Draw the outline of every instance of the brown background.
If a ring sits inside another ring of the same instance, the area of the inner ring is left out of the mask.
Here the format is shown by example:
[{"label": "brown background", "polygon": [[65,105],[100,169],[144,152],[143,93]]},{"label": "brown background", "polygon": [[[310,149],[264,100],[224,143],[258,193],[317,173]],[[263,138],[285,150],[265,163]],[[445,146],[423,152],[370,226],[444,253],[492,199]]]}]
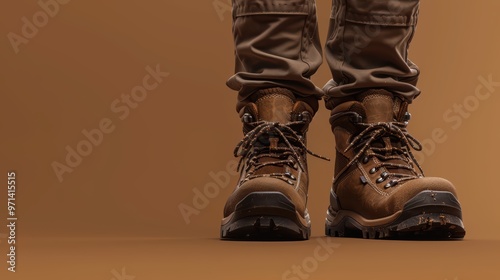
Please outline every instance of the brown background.
[{"label": "brown background", "polygon": [[[1,129],[0,182],[6,182],[8,169],[17,171],[18,195],[18,272],[14,277],[1,265],[0,275],[21,279],[37,277],[43,279],[113,279],[112,270],[124,268],[138,279],[195,279],[199,278],[230,279],[250,277],[254,279],[281,279],[282,272],[310,255],[323,233],[323,222],[334,163],[310,158],[311,187],[309,207],[313,222],[313,239],[307,242],[274,244],[217,242],[222,208],[236,178],[231,176],[232,182],[186,225],[178,208],[180,204],[192,205],[193,189],[203,190],[204,186],[214,181],[209,173],[225,172],[227,163],[232,161],[232,148],[241,139],[240,123],[234,110],[235,94],[225,87],[225,80],[232,74],[233,60],[230,11],[225,11],[220,19],[211,1],[147,1],[72,1],[60,7],[60,12],[15,54],[7,38],[9,31],[21,35],[22,17],[31,18],[40,8],[36,1],[10,1],[0,11],[1,56],[0,73],[0,125]],[[352,277],[367,277],[374,272],[377,277],[417,279],[471,279],[475,272],[498,279],[500,217],[498,175],[499,139],[497,107],[500,103],[500,86],[495,88],[490,98],[479,103],[456,131],[442,116],[446,111],[470,99],[479,83],[478,77],[492,75],[493,81],[500,81],[499,59],[500,39],[498,34],[500,2],[495,0],[465,1],[422,1],[419,27],[410,54],[422,71],[420,86],[423,92],[410,109],[414,117],[409,130],[420,140],[429,139],[436,128],[443,128],[448,138],[425,156],[423,165],[428,176],[442,176],[454,182],[458,188],[468,232],[464,242],[430,242],[424,243],[336,239],[341,245],[328,264],[322,263],[311,279],[353,273]],[[75,148],[78,142],[85,139],[80,131],[95,129],[102,118],[110,118],[116,127],[76,168],[59,182],[51,166],[54,161],[64,162],[66,145]],[[122,121],[110,109],[110,103],[142,82],[146,65],[157,66],[171,75]],[[317,153],[333,157],[333,140],[327,120],[328,112],[322,107],[310,130],[309,147]],[[317,4],[323,43],[330,9],[329,1],[320,0]],[[0,234],[5,234],[6,184],[0,190]],[[321,86],[330,78],[328,68],[324,64],[313,80]],[[3,264],[7,248],[4,239],[0,239],[0,259]],[[356,266],[357,261],[365,265],[363,270]],[[397,266],[396,271],[383,270]]]}]

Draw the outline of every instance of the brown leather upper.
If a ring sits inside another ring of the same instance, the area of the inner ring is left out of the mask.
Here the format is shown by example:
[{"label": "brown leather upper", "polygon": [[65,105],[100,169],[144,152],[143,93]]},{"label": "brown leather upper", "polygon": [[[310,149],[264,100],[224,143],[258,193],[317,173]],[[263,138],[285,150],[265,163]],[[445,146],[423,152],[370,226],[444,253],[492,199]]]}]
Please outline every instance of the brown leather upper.
[{"label": "brown leather upper", "polygon": [[[307,150],[300,145],[299,141],[305,144],[305,137],[309,123],[314,113],[310,106],[301,101],[297,101],[289,90],[281,88],[272,88],[256,92],[255,102],[249,103],[240,110],[240,116],[244,121],[243,129],[245,137],[238,147],[236,155],[241,156],[241,176],[236,188],[227,200],[224,210],[224,216],[230,215],[240,201],[252,192],[280,192],[289,198],[295,206],[297,211],[305,217],[308,187],[308,182],[306,156]],[[291,146],[286,143],[286,139]]]},{"label": "brown leather upper", "polygon": [[445,191],[451,192],[456,196],[455,187],[448,181],[441,178],[425,178],[416,161],[411,155],[412,145],[415,150],[421,148],[420,144],[407,133],[404,117],[406,114],[407,104],[385,90],[372,90],[361,96],[358,101],[354,101],[342,103],[332,110],[331,122],[336,141],[336,162],[335,177],[332,190],[337,200],[332,206],[340,208],[332,210],[349,210],[357,213],[368,219],[374,219],[387,217],[403,209],[405,203],[424,190]]}]

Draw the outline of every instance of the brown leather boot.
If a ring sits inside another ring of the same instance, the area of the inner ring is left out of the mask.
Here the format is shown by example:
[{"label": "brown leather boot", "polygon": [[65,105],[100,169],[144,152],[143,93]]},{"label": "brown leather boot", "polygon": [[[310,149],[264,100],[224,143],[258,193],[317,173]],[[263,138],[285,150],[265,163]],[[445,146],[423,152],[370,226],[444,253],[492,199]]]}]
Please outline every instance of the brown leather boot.
[{"label": "brown leather boot", "polygon": [[384,90],[372,90],[367,92],[356,101],[341,103],[332,110],[330,121],[336,141],[336,163],[335,174],[326,221],[326,234],[330,236],[342,236],[372,238],[399,238],[434,239],[463,238],[465,234],[460,203],[458,202],[455,187],[446,179],[425,177],[421,169],[412,154],[411,149],[421,150],[421,144],[408,133],[406,127],[410,116],[407,110],[407,103]]},{"label": "brown leather boot", "polygon": [[295,100],[294,95],[289,90],[281,88],[274,88],[259,91],[255,95],[255,101],[246,105],[240,112],[243,123],[243,129],[245,136],[235,149],[235,156],[241,156],[239,168],[241,176],[236,188],[227,200],[224,210],[224,216],[221,226],[221,238],[228,239],[268,239],[301,240],[308,239],[310,234],[310,218],[306,208],[308,188],[308,176],[306,158],[307,153],[313,154],[306,148],[306,132],[314,114],[310,106],[303,102]]}]

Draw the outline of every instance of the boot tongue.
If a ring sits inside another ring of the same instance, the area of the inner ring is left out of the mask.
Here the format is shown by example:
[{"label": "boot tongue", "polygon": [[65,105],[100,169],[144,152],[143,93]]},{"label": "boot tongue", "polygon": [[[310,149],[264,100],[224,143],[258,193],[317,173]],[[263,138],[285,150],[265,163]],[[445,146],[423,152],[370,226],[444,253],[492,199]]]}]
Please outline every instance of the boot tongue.
[{"label": "boot tongue", "polygon": [[258,117],[257,115],[259,121],[276,122],[285,124],[291,122],[291,114],[293,109],[294,103],[294,97],[292,92],[286,89],[280,88],[272,88],[270,89],[260,90],[257,94],[257,99],[255,103],[257,107]]},{"label": "boot tongue", "polygon": [[[254,102],[255,114],[258,121],[275,122],[283,124],[291,123],[292,117],[292,113],[295,103],[295,98],[292,92],[283,88],[271,88],[258,91],[255,96]],[[255,145],[257,147],[269,147],[269,152],[271,153],[279,147],[286,147],[286,145],[275,133],[269,132],[266,137],[261,137]],[[284,168],[280,165],[269,164],[254,172],[257,174],[265,174],[282,173]],[[258,158],[261,164],[277,162],[278,158],[271,156]]]},{"label": "boot tongue", "polygon": [[[360,100],[365,110],[366,116],[366,123],[392,122],[396,121],[400,121],[402,113],[406,110],[406,105],[395,100],[392,94],[384,90],[371,90],[363,95]],[[385,136],[379,139],[378,139],[372,143],[372,147],[385,148],[397,147],[401,148],[401,140]],[[391,168],[390,172],[401,174],[407,174],[409,175],[414,174],[410,170],[399,168]],[[395,164],[404,165],[408,164],[402,159],[392,159],[387,161]],[[385,155],[387,156],[395,155],[389,152]]]},{"label": "boot tongue", "polygon": [[[370,90],[360,96],[360,101],[365,111],[366,116],[365,123],[377,123],[390,122],[394,121],[394,100],[392,94],[384,90]],[[390,148],[393,143],[389,137],[384,137],[379,139],[372,143],[373,147],[384,148],[382,147]]]},{"label": "boot tongue", "polygon": [[360,101],[365,109],[366,117],[366,123],[390,122],[394,121],[394,99],[391,93],[384,90],[370,90],[361,96]]}]

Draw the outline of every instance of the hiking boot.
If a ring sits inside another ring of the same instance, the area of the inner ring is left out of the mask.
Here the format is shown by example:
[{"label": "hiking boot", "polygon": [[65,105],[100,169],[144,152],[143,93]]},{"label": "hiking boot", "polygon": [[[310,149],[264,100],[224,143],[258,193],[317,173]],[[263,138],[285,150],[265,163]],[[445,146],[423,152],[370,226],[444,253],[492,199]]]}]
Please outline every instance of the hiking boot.
[{"label": "hiking boot", "polygon": [[221,225],[221,238],[226,239],[273,240],[305,240],[309,238],[310,232],[310,219],[307,209],[308,177],[306,157],[307,153],[313,154],[306,148],[306,132],[314,114],[310,106],[301,101],[297,101],[291,91],[281,88],[272,88],[256,92],[254,101],[243,107],[240,111],[245,136],[235,149],[235,156],[241,156],[238,169],[241,175],[235,190],[227,200]]},{"label": "hiking boot", "polygon": [[417,239],[448,239],[463,238],[465,234],[460,203],[457,199],[456,189],[451,182],[441,178],[425,177],[411,150],[421,151],[422,145],[408,133],[406,128],[411,115],[407,111],[408,103],[384,90],[371,90],[360,96],[358,100],[341,103],[332,110],[330,121],[336,141],[336,155],[335,174],[326,221],[326,235],[333,236],[376,238]]}]

